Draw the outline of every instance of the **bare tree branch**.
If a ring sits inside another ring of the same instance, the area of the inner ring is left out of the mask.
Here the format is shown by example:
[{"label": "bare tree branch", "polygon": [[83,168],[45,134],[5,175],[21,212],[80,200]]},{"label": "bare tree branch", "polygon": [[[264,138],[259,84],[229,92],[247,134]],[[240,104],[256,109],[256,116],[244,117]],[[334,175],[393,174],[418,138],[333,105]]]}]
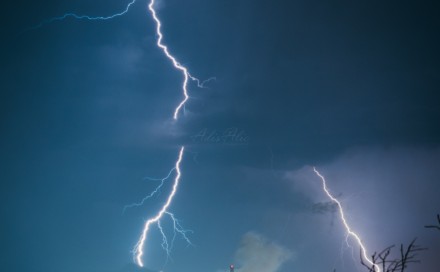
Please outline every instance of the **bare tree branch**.
[{"label": "bare tree branch", "polygon": [[438,225],[428,225],[424,227],[426,228],[434,228],[440,230],[440,214],[437,214]]},{"label": "bare tree branch", "polygon": [[377,269],[378,267],[382,267],[382,272],[404,272],[407,268],[409,263],[420,263],[420,261],[416,258],[419,251],[427,250],[415,244],[416,238],[405,248],[402,243],[400,247],[400,257],[393,259],[390,256],[392,250],[395,246],[393,245],[386,248],[380,252],[376,252],[371,256],[372,263],[366,263],[361,252],[360,256],[362,265],[367,268],[369,272],[378,272]]}]

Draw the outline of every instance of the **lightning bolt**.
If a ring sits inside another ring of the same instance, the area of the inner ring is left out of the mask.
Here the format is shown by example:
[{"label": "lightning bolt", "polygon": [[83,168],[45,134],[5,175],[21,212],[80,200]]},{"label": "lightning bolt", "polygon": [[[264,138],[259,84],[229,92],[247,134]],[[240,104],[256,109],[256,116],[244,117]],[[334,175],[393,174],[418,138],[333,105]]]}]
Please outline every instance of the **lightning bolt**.
[{"label": "lightning bolt", "polygon": [[142,257],[144,253],[143,249],[146,241],[148,232],[150,228],[151,224],[159,222],[159,221],[167,211],[177,191],[178,186],[180,181],[181,173],[180,166],[183,156],[184,150],[184,146],[182,146],[179,153],[178,159],[175,164],[176,174],[173,185],[172,190],[165,203],[162,207],[160,211],[153,217],[147,220],[145,223],[143,231],[133,251],[135,258],[136,263],[141,267],[145,266],[142,260]]},{"label": "lightning bolt", "polygon": [[172,62],[173,66],[183,74],[184,79],[182,84],[183,100],[179,103],[175,109],[173,117],[174,121],[178,119],[179,113],[185,105],[189,98],[188,91],[188,83],[190,79],[196,82],[198,87],[202,88],[206,85],[204,84],[216,78],[211,78],[202,82],[198,79],[194,77],[189,73],[188,68],[179,63],[179,62],[169,51],[168,47],[162,42],[163,38],[163,34],[161,30],[162,26],[161,22],[158,17],[155,8],[154,10],[155,0],[151,0],[148,6],[150,12],[152,17],[156,24],[157,45],[163,52],[168,59]]},{"label": "lightning bolt", "polygon": [[[163,213],[167,215],[171,218],[173,226],[173,238],[171,239],[171,243],[168,243],[168,239],[163,228],[161,224],[161,220],[157,220],[157,226],[162,236],[162,243],[161,245],[167,255],[167,259],[165,265],[171,257],[171,252],[173,248],[175,239],[179,233],[184,240],[189,244],[187,245],[193,245],[189,238],[188,239],[187,233],[192,231],[184,229],[181,225],[179,221],[174,214],[168,211],[166,211]],[[133,203],[125,206],[123,211],[129,208],[142,206],[145,201],[157,194],[164,184],[166,180],[167,180],[171,177],[172,173],[176,171],[177,164],[175,168],[174,166],[169,172],[168,175],[163,178],[154,178],[146,177],[145,179],[156,181],[160,181],[160,184],[150,194],[145,197],[139,202]],[[136,253],[136,249],[132,252]]]},{"label": "lightning bolt", "polygon": [[[128,208],[141,206],[149,199],[159,192],[165,181],[169,179],[172,173],[176,170],[176,175],[172,189],[165,203],[157,214],[146,221],[141,235],[133,251],[135,262],[141,267],[143,267],[142,257],[144,253],[143,249],[146,241],[148,232],[152,224],[156,223],[163,237],[162,247],[166,252],[168,258],[177,234],[181,235],[187,243],[192,245],[186,234],[188,230],[183,229],[179,222],[172,213],[167,211],[177,191],[181,176],[180,163],[181,163],[185,147],[183,145],[180,150],[178,158],[174,167],[164,179],[149,179],[152,180],[160,180],[160,183],[153,192],[146,196],[139,202],[133,203],[124,207],[123,212]],[[183,76],[182,89],[183,98],[174,110],[173,119],[177,121],[181,111],[185,109],[185,105],[190,97],[188,93],[188,85],[190,80],[196,83],[197,87],[202,88],[206,88],[205,84],[217,78],[212,77],[204,81],[201,81],[190,74],[188,68],[183,65],[170,53],[168,48],[163,42],[162,24],[154,7],[156,2],[155,0],[149,0],[148,9],[156,25],[157,45],[163,52],[167,58],[171,61],[175,69],[181,72]],[[99,16],[79,15],[75,13],[67,13],[61,16],[52,18],[44,21],[37,25],[30,28],[29,30],[36,29],[48,24],[64,20],[68,18],[72,18],[80,20],[108,20],[125,15],[137,0],[133,0],[126,5],[124,10],[109,16]],[[161,224],[161,220],[164,214],[168,214],[173,222],[174,234],[170,245]]]},{"label": "lightning bolt", "polygon": [[[156,0],[151,0],[148,5],[148,9],[150,13],[156,24],[157,46],[162,50],[165,55],[172,63],[174,67],[181,72],[184,78],[182,85],[183,98],[174,110],[173,119],[177,121],[180,111],[184,108],[187,101],[189,100],[188,87],[189,80],[196,82],[198,88],[206,88],[206,84],[213,80],[217,80],[215,77],[211,77],[206,80],[202,81],[197,78],[193,76],[189,73],[188,68],[181,64],[169,51],[168,47],[162,42],[163,38],[163,34],[161,30],[162,26],[161,22],[154,7]],[[126,5],[125,9],[120,12],[107,16],[97,16],[81,15],[74,13],[67,13],[61,16],[52,18],[44,21],[34,26],[29,28],[28,30],[34,30],[40,28],[45,25],[58,21],[62,21],[68,18],[72,18],[80,20],[110,20],[115,18],[121,16],[125,15],[129,10],[132,5],[136,3],[137,0],[133,0]]]},{"label": "lightning bolt", "polygon": [[[362,254],[365,259],[370,265],[375,267],[376,270],[377,268],[377,272],[381,272],[380,267],[376,264],[368,257],[366,248],[361,239],[359,235],[354,232],[349,225],[345,217],[345,214],[342,205],[339,200],[332,195],[328,189],[326,180],[324,176],[320,174],[320,173],[314,166],[313,170],[318,177],[322,180],[323,189],[324,191],[331,200],[332,201],[336,204],[337,204],[340,216],[347,233],[347,238],[348,239],[349,236],[353,237],[357,242],[361,249]],[[347,240],[347,244],[348,244],[348,240]]]},{"label": "lightning bolt", "polygon": [[[173,246],[176,235],[176,232],[180,233],[189,244],[192,244],[186,235],[187,231],[182,228],[179,222],[172,213],[168,212],[167,210],[177,190],[181,175],[180,166],[184,150],[184,146],[182,146],[174,169],[175,169],[177,173],[173,187],[173,188],[165,204],[156,216],[147,220],[145,224],[144,229],[140,238],[134,249],[135,261],[141,267],[145,266],[142,260],[143,253],[144,255],[143,249],[151,224],[158,222],[158,226],[163,238],[162,246],[167,253],[167,259],[169,258],[170,252]],[[156,11],[154,8],[155,0],[151,0],[148,6],[148,10],[150,11],[152,17],[156,24],[156,30],[157,40],[156,45],[162,50],[165,55],[172,63],[174,67],[182,73],[184,78],[182,84],[183,100],[179,103],[175,109],[173,117],[174,121],[178,119],[179,113],[184,107],[189,98],[188,91],[188,83],[190,79],[196,82],[198,87],[204,88],[206,83],[214,79],[212,78],[202,82],[198,79],[194,77],[189,73],[188,68],[180,64],[178,60],[170,53],[167,46],[162,42],[163,38],[163,34],[161,30],[162,26],[161,22],[157,15]],[[173,222],[174,235],[170,247],[169,244],[159,220],[163,217],[164,213],[170,216]]]}]

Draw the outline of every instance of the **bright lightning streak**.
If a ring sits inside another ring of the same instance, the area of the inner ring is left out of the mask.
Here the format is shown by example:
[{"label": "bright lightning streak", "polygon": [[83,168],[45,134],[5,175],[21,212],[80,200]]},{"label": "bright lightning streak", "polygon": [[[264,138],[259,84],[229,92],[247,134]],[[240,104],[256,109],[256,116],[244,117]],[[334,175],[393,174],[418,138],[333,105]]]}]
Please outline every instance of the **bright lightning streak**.
[{"label": "bright lightning streak", "polygon": [[[177,234],[180,234],[183,238],[189,245],[193,245],[187,236],[187,232],[192,232],[184,229],[180,224],[180,223],[174,215],[174,214],[167,211],[165,213],[171,218],[173,225],[173,232],[174,230],[173,237],[170,244],[168,243],[168,239],[163,228],[161,224],[161,220],[158,220],[157,223],[158,228],[162,236],[162,247],[166,253],[167,257],[166,264],[171,257],[171,253]],[[170,171],[166,177],[160,179],[154,178],[146,177],[146,179],[154,181],[160,181],[160,183],[155,190],[145,197],[139,202],[124,206],[124,211],[129,208],[142,206],[145,201],[157,194],[164,184],[166,180],[168,180],[174,171],[176,171],[175,167],[170,170]]]},{"label": "bright lightning streak", "polygon": [[73,13],[67,13],[62,16],[52,18],[44,21],[37,25],[30,28],[29,30],[33,30],[41,27],[47,24],[53,23],[53,22],[57,21],[61,21],[71,17],[75,19],[82,20],[82,19],[89,20],[108,20],[121,16],[125,15],[129,10],[130,8],[137,0],[132,0],[132,1],[128,3],[124,10],[118,13],[112,14],[114,15],[104,16],[98,16],[80,15]]},{"label": "bright lightning streak", "polygon": [[180,181],[181,173],[180,166],[183,156],[184,150],[183,145],[180,150],[178,160],[176,161],[175,168],[177,173],[174,182],[171,192],[167,200],[158,213],[154,217],[147,220],[144,227],[142,234],[138,242],[135,247],[134,251],[136,263],[141,267],[145,266],[144,265],[142,259],[144,253],[143,248],[144,247],[148,232],[151,224],[158,222],[167,211],[175,195]]},{"label": "bright lightning streak", "polygon": [[[167,211],[176,193],[181,174],[180,168],[180,164],[182,160],[184,149],[183,145],[180,150],[178,159],[175,166],[166,177],[160,180],[161,182],[152,193],[145,197],[139,202],[128,205],[124,207],[124,211],[129,208],[143,205],[145,201],[157,194],[162,187],[164,183],[171,175],[175,171],[177,172],[172,190],[161,210],[155,216],[146,221],[142,234],[134,249],[135,261],[139,266],[143,267],[142,257],[144,253],[143,249],[151,223],[152,224],[156,222],[163,238],[162,246],[167,253],[168,258],[176,236],[178,232],[190,245],[192,244],[186,235],[188,231],[183,229],[178,221],[173,214]],[[156,24],[157,45],[164,53],[168,59],[172,62],[173,66],[183,74],[184,78],[182,85],[183,99],[174,110],[173,119],[177,121],[180,111],[185,108],[185,105],[189,98],[188,91],[188,83],[190,79],[195,82],[199,88],[205,88],[205,84],[215,79],[214,77],[201,81],[191,75],[186,67],[179,63],[177,59],[170,53],[167,46],[162,42],[163,38],[163,34],[161,31],[161,23],[154,8],[156,0],[151,0],[147,6]],[[99,16],[79,15],[75,13],[67,13],[62,16],[52,18],[42,22],[35,26],[30,28],[31,30],[39,28],[47,24],[64,20],[68,18],[72,18],[80,20],[109,20],[126,14],[130,8],[138,0],[131,0],[126,6],[124,10],[109,16]],[[169,215],[173,221],[174,235],[170,245],[162,227],[160,221],[164,214]]]},{"label": "bright lightning streak", "polygon": [[188,91],[188,83],[189,79],[197,82],[198,87],[203,88],[205,83],[215,78],[211,78],[207,80],[202,82],[198,79],[192,76],[191,75],[186,67],[179,63],[175,57],[170,53],[167,46],[162,42],[163,38],[163,34],[161,31],[161,22],[158,17],[155,8],[154,10],[155,0],[151,0],[148,6],[148,8],[156,24],[156,33],[158,37],[157,42],[157,46],[162,49],[167,58],[172,62],[174,67],[182,72],[184,78],[182,86],[183,95],[184,97],[182,101],[178,105],[175,109],[173,117],[174,121],[178,119],[179,113],[186,103],[189,98]]},{"label": "bright lightning streak", "polygon": [[327,187],[326,181],[325,177],[318,172],[314,166],[313,170],[318,177],[322,180],[323,188],[323,189],[327,195],[333,202],[337,204],[342,222],[347,232],[347,237],[350,236],[354,238],[357,242],[361,249],[362,253],[363,256],[368,263],[373,266],[377,269],[377,272],[381,272],[380,267],[371,260],[367,255],[367,250],[358,234],[357,234],[353,231],[352,230],[346,220],[342,205],[341,205],[340,201],[331,194]]}]

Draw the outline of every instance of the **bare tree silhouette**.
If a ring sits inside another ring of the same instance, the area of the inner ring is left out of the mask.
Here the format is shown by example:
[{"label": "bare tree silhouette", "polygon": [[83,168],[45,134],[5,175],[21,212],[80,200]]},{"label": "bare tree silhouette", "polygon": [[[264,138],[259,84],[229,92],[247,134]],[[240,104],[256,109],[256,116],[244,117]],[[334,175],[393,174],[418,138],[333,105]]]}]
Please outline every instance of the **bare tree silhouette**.
[{"label": "bare tree silhouette", "polygon": [[437,214],[438,225],[428,225],[424,227],[426,228],[434,228],[440,230],[440,214]]},{"label": "bare tree silhouette", "polygon": [[420,263],[420,260],[416,259],[418,251],[426,250],[426,248],[423,248],[415,244],[416,239],[414,239],[409,245],[408,247],[404,248],[403,243],[400,247],[400,256],[393,259],[390,255],[392,250],[395,246],[393,245],[386,248],[380,252],[375,252],[372,256],[372,260],[373,264],[366,263],[363,257],[361,252],[360,256],[362,265],[367,268],[369,272],[378,272],[377,267],[382,267],[381,272],[405,272],[409,263]]}]

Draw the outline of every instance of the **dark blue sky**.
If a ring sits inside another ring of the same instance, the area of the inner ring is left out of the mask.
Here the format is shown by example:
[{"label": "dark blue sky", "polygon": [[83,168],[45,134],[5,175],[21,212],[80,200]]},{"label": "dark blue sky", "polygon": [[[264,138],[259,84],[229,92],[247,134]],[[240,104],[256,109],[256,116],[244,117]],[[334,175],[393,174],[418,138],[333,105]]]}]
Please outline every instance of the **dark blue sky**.
[{"label": "dark blue sky", "polygon": [[[198,78],[217,77],[206,90],[190,86],[191,98],[177,124],[171,120],[174,109],[181,99],[181,77],[155,45],[154,23],[146,9],[146,1],[138,0],[126,15],[110,21],[64,20],[29,31],[23,31],[49,18],[69,12],[91,15],[109,15],[124,9],[128,1],[24,1],[5,4],[1,18],[0,161],[1,211],[1,271],[70,272],[118,272],[139,271],[132,263],[130,251],[139,237],[144,220],[154,213],[164,201],[170,185],[140,208],[133,208],[122,214],[123,205],[138,201],[153,190],[156,184],[143,178],[165,176],[173,165],[181,144],[187,147],[183,162],[181,187],[171,207],[184,226],[194,231],[190,236],[195,246],[188,246],[179,238],[168,264],[164,267],[165,258],[158,229],[153,228],[147,244],[146,266],[153,271],[224,271],[230,262],[236,262],[241,272],[330,271],[358,271],[358,248],[353,243],[355,262],[344,242],[344,233],[338,216],[330,210],[316,210],[328,203],[310,166],[315,164],[328,178],[329,186],[341,199],[351,222],[372,252],[392,244],[407,243],[417,236],[420,244],[431,248],[420,255],[422,265],[414,265],[414,271],[434,271],[439,267],[440,233],[422,227],[435,222],[435,215],[440,212],[440,100],[439,5],[433,1],[271,1],[247,0],[187,1],[163,0],[158,7],[166,42],[174,55]],[[199,135],[204,133],[221,135],[231,129],[242,135],[223,143]]]}]

